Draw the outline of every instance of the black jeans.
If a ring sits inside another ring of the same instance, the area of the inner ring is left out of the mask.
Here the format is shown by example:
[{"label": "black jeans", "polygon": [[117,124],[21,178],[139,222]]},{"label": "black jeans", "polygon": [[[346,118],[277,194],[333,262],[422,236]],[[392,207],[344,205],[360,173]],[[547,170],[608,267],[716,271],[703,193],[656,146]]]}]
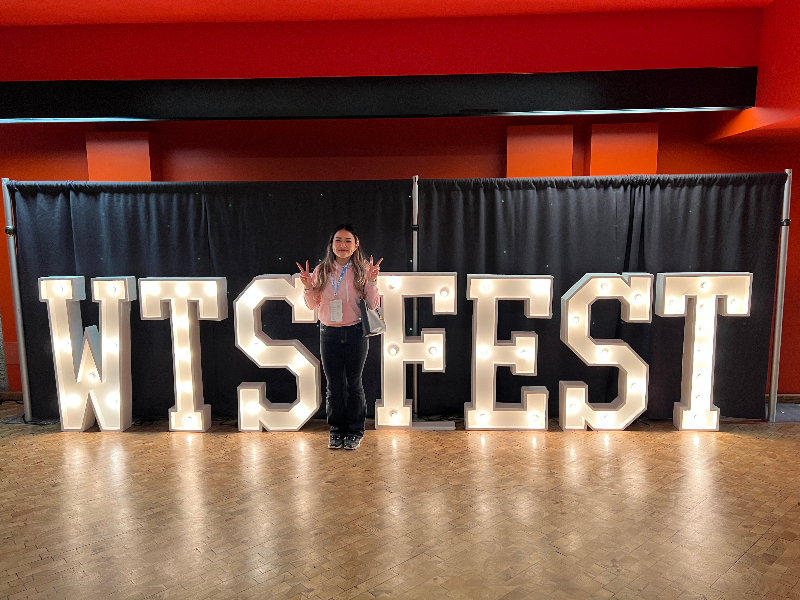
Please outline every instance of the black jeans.
[{"label": "black jeans", "polygon": [[366,416],[366,400],[362,383],[362,374],[369,346],[368,338],[362,337],[362,325],[359,323],[351,326],[340,327],[320,325],[320,342],[322,363],[327,382],[326,402],[327,406],[327,419],[332,431],[345,435],[352,434],[363,436]]}]

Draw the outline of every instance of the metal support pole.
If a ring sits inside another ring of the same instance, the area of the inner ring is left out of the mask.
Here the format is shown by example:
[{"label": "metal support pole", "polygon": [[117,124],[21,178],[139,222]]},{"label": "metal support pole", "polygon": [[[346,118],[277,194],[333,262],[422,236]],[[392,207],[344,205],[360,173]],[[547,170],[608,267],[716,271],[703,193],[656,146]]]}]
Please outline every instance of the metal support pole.
[{"label": "metal support pole", "polygon": [[2,178],[2,188],[6,225],[6,230],[13,299],[19,358],[25,420],[30,422],[33,418],[30,397],[23,322],[22,315],[17,262],[16,235],[16,228],[11,199],[8,189],[8,178]]},{"label": "metal support pole", "polygon": [[768,420],[771,424],[776,421],[781,342],[783,320],[787,257],[788,253],[788,240],[790,220],[790,211],[792,176],[792,169],[786,169],[787,179],[785,185],[781,227],[777,285],[773,327],[773,343],[768,413]]},{"label": "metal support pole", "polygon": [[[419,268],[419,259],[418,232],[419,228],[418,213],[418,176],[414,175],[412,182],[412,272],[418,272]],[[412,367],[412,389],[413,407],[412,412],[414,418],[418,415],[418,373],[419,366],[415,363]],[[412,332],[414,336],[419,335],[418,324],[418,300],[415,296],[412,301],[413,302],[412,315]]]}]

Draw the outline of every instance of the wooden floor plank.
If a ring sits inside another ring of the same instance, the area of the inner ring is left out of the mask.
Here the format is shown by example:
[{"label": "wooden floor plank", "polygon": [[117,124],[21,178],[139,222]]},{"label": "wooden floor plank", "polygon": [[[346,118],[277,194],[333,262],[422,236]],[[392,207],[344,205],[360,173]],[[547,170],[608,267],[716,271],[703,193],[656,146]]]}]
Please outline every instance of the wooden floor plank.
[{"label": "wooden floor plank", "polygon": [[[299,598],[324,600],[391,598],[495,599],[550,598],[800,598],[800,424],[724,423],[718,433],[677,432],[668,422],[635,423],[628,432],[560,432],[552,420],[550,432],[368,431],[358,452],[328,451],[325,424],[313,421],[299,433],[238,433],[232,425],[214,425],[208,434],[169,433],[164,420],[120,434],[62,434],[56,426],[0,425],[0,599],[107,599]],[[0,419],[13,415],[17,405],[1,404]]]}]

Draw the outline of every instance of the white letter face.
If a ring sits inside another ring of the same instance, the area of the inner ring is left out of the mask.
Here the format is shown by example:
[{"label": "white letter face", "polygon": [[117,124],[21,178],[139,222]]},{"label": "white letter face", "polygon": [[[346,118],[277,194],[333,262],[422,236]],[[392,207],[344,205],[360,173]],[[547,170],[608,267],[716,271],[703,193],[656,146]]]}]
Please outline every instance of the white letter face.
[{"label": "white letter face", "polygon": [[298,340],[272,340],[262,329],[261,308],[266,300],[284,300],[292,306],[294,323],[315,323],[316,311],[307,308],[303,300],[303,285],[298,276],[276,275],[265,275],[254,278],[234,302],[234,309],[236,344],[254,363],[263,368],[287,368],[295,375],[298,395],[295,403],[270,403],[266,397],[266,385],[262,382],[244,382],[238,388],[238,425],[240,431],[261,431],[262,426],[269,431],[298,431],[313,415],[321,405],[320,364],[316,357]]},{"label": "white letter face", "polygon": [[382,342],[382,398],[376,401],[375,421],[376,429],[410,429],[412,425],[413,401],[406,398],[405,364],[420,363],[423,371],[445,372],[445,329],[423,329],[420,336],[405,336],[405,297],[433,297],[433,314],[456,314],[457,273],[388,273],[379,275],[378,284],[386,327]]},{"label": "white letter face", "polygon": [[204,404],[202,379],[199,319],[220,321],[227,318],[227,287],[225,278],[144,278],[139,280],[141,319],[157,320],[170,318],[173,344],[173,361],[176,404],[169,411],[169,431],[206,431],[211,425],[211,406]]},{"label": "white letter face", "polygon": [[553,280],[551,276],[522,276],[468,275],[467,287],[468,297],[473,303],[472,401],[465,405],[465,429],[547,430],[548,416],[548,389],[540,386],[524,386],[521,391],[521,404],[496,402],[496,366],[510,366],[514,375],[536,375],[538,337],[535,332],[512,332],[510,341],[498,341],[496,336],[499,300],[524,300],[526,317],[551,319]]},{"label": "white letter face", "polygon": [[615,366],[619,368],[619,395],[612,403],[592,404],[588,402],[588,388],[584,382],[561,381],[559,385],[559,423],[563,430],[585,430],[587,425],[596,430],[623,430],[646,410],[649,378],[649,367],[628,344],[621,340],[603,340],[599,343],[590,337],[591,305],[597,299],[618,299],[621,303],[621,316],[624,322],[651,322],[652,288],[653,276],[649,274],[633,274],[625,273],[620,276],[616,274],[585,274],[561,299],[561,338],[587,365],[602,366]]},{"label": "white letter face", "polygon": [[[135,279],[131,277],[99,278],[92,279],[92,299],[99,303],[100,331],[94,326],[83,329],[79,302],[85,299],[85,279],[81,276],[67,277],[47,277],[39,279],[40,300],[46,302],[49,316],[61,425],[62,431],[83,431],[92,426],[96,417],[102,431],[123,431],[131,426],[130,315],[130,302],[136,299]],[[91,401],[91,411],[87,399]]]},{"label": "white letter face", "polygon": [[673,421],[678,430],[719,430],[719,410],[713,403],[713,387],[717,313],[727,316],[749,316],[752,281],[752,273],[666,273],[657,275],[656,314],[663,317],[686,316],[685,321],[681,401],[674,404]]}]

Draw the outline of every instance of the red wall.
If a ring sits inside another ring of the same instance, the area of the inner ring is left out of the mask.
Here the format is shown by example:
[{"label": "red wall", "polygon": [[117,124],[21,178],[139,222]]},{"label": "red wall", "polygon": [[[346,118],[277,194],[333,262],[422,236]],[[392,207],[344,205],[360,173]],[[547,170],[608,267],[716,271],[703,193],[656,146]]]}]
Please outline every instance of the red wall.
[{"label": "red wall", "polygon": [[787,109],[800,111],[800,82],[797,77],[800,72],[800,53],[797,48],[800,43],[800,3],[796,0],[775,0],[764,8],[764,25],[769,34],[763,36],[759,56],[759,78],[757,94],[757,105],[764,108],[777,109]]},{"label": "red wall", "polygon": [[366,21],[16,27],[0,28],[3,50],[0,80],[241,78],[544,72],[671,68],[752,66],[758,64],[762,9],[684,10],[481,18],[422,19]]},{"label": "red wall", "polygon": [[[0,81],[98,79],[233,78],[540,72],[671,68],[759,66],[759,105],[799,107],[797,33],[800,29],[797,0],[776,0],[762,9],[677,10],[514,17],[417,19],[377,21],[1,27]],[[153,123],[132,125],[0,124],[0,176],[21,180],[88,180],[87,133],[110,131],[148,132],[154,180],[280,180],[347,179],[504,177],[506,172],[507,130],[509,126],[570,124],[574,129],[573,175],[588,175],[592,124],[636,121],[658,123],[658,172],[666,173],[800,170],[800,143],[796,134],[783,144],[755,140],[724,144],[705,143],[729,116],[702,114],[616,117],[410,119],[393,120]],[[800,358],[790,351],[800,339],[800,239],[791,237],[781,392],[800,393]],[[0,252],[0,308],[7,343],[15,340],[5,244]],[[19,374],[10,369],[12,384]]]}]

